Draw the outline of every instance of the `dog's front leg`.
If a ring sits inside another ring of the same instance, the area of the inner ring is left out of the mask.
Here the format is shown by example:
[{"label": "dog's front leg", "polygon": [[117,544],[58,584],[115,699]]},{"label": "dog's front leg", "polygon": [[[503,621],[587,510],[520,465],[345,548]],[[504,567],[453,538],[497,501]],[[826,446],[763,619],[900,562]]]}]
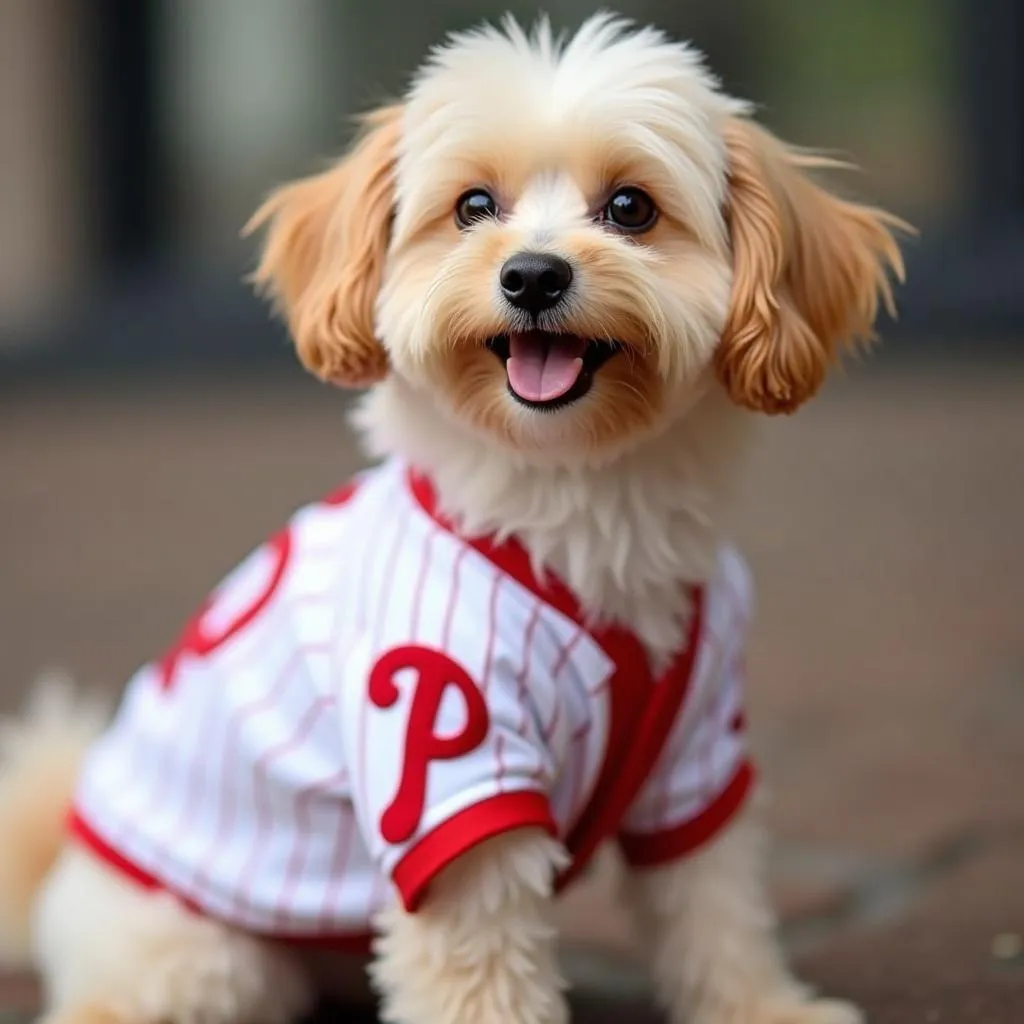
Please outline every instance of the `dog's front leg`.
[{"label": "dog's front leg", "polygon": [[650,959],[657,993],[675,1024],[859,1024],[863,1018],[857,1007],[839,1000],[818,999],[789,973],[775,931],[775,920],[769,904],[764,877],[765,834],[752,811],[747,811],[710,845],[672,864],[631,874],[626,886],[646,939],[652,943]]},{"label": "dog's front leg", "polygon": [[565,1024],[569,1016],[557,960],[557,934],[552,919],[552,895],[555,873],[566,862],[563,848],[538,829],[524,828],[486,841],[449,866],[433,884],[424,905],[412,914],[395,905],[380,914],[372,977],[382,999],[381,1018],[391,1024]]}]

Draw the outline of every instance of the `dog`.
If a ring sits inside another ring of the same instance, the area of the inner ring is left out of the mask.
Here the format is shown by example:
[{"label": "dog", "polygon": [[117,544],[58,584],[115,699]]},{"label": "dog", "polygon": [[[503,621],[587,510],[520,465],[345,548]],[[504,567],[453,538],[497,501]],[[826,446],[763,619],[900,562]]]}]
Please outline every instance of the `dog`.
[{"label": "dog", "polygon": [[877,312],[902,276],[898,217],[838,196],[814,179],[831,161],[791,147],[754,122],[750,105],[726,94],[694,48],[606,14],[561,38],[543,20],[527,32],[513,21],[452,36],[429,55],[402,101],[375,111],[341,162],[272,193],[249,226],[267,232],[255,278],[287,322],[300,362],[324,382],[364,390],[353,417],[373,466],[323,500],[306,506],[214,590],[169,649],[137,673],[111,722],[52,686],[4,730],[0,801],[0,938],[6,962],[36,965],[43,976],[47,1021],[72,1024],[284,1024],[306,1012],[323,991],[371,977],[383,1020],[397,1024],[562,1024],[569,1015],[552,919],[553,898],[607,841],[622,851],[625,901],[641,925],[656,992],[673,1020],[707,1024],[851,1024],[862,1017],[852,1004],[816,996],[790,973],[780,949],[762,875],[764,838],[743,710],[744,636],[752,607],[752,577],[719,525],[763,415],[790,414],[812,398],[842,354],[872,339]]}]

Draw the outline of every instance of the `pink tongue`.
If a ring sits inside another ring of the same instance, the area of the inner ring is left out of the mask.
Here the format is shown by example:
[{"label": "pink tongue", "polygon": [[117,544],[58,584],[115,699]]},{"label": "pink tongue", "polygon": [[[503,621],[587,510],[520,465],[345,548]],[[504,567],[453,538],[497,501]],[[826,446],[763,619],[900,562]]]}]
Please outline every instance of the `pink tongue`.
[{"label": "pink tongue", "polygon": [[583,339],[568,335],[549,335],[538,332],[510,335],[510,353],[506,365],[509,384],[519,397],[531,402],[547,402],[560,397],[570,390],[578,378],[582,369],[582,356],[587,344]]}]

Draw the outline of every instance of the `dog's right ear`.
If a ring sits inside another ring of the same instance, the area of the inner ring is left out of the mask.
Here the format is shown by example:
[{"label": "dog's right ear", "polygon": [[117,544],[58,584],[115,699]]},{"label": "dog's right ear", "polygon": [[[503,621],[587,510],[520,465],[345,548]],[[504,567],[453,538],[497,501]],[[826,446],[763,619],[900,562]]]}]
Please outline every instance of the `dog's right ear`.
[{"label": "dog's right ear", "polygon": [[243,230],[245,234],[269,224],[260,261],[253,277],[256,286],[270,295],[286,319],[299,357],[306,368],[321,379],[345,387],[365,387],[383,380],[388,370],[387,355],[375,332],[374,310],[386,256],[394,204],[394,168],[403,108],[397,105],[379,109],[366,118],[364,132],[344,159],[325,172],[283,186],[270,195]]}]

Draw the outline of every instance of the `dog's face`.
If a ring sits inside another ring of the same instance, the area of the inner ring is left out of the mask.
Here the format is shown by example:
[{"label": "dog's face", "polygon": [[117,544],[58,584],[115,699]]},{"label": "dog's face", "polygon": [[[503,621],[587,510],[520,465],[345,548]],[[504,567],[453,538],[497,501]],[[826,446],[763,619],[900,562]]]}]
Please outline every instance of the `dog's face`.
[{"label": "dog's face", "polygon": [[722,94],[693,51],[650,30],[631,32],[613,19],[595,18],[564,46],[556,45],[543,25],[529,40],[514,25],[458,36],[430,57],[403,103],[377,112],[347,160],[321,175],[287,186],[271,198],[255,220],[272,222],[258,277],[284,306],[301,358],[320,377],[361,387],[394,372],[430,392],[440,407],[468,427],[529,455],[557,456],[619,449],[675,419],[717,380],[737,403],[766,412],[791,411],[817,390],[839,347],[870,333],[879,297],[891,301],[886,270],[901,267],[887,214],[836,199],[811,182],[804,172],[816,162],[796,155],[748,120],[746,106]]},{"label": "dog's face", "polygon": [[715,90],[693,54],[650,33],[617,38],[613,24],[597,21],[589,25],[561,51],[490,33],[469,36],[440,52],[421,74],[407,102],[396,170],[397,208],[377,319],[395,371],[423,381],[466,423],[520,448],[549,452],[617,445],[656,426],[699,385],[724,322],[731,280],[731,260],[723,214],[726,189],[725,147],[716,126],[736,107]]}]

